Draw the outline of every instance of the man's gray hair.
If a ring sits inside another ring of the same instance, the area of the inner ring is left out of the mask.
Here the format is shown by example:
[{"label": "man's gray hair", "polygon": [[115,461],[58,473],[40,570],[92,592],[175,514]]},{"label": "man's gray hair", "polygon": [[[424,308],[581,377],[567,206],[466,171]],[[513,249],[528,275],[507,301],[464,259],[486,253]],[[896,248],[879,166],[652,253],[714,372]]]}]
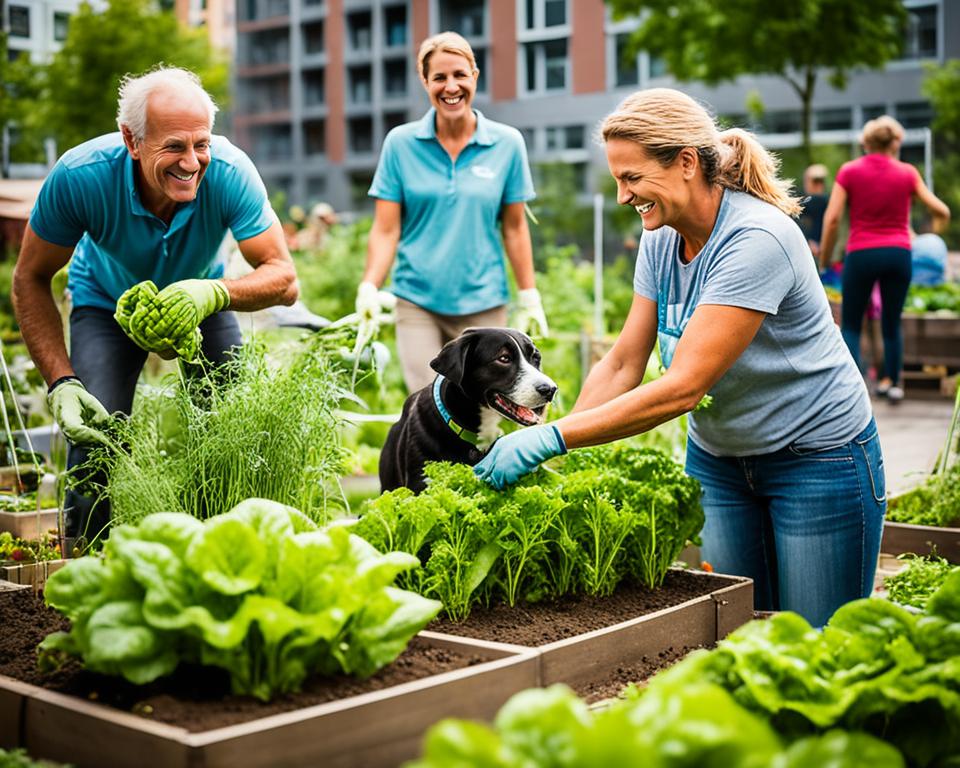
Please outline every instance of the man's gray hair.
[{"label": "man's gray hair", "polygon": [[121,131],[125,125],[132,134],[135,141],[140,141],[146,136],[147,106],[150,95],[159,90],[170,90],[196,94],[207,106],[210,117],[210,127],[212,131],[215,115],[218,109],[212,98],[204,89],[198,76],[192,72],[179,68],[161,66],[145,74],[137,76],[127,75],[122,78],[119,88],[117,123]]}]

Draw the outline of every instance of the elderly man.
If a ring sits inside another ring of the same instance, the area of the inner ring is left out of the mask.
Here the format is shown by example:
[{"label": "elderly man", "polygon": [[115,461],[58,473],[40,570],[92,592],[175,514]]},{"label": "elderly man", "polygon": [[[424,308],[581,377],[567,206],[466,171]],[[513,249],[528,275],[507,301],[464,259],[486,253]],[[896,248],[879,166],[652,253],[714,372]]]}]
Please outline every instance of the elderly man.
[{"label": "elderly man", "polygon": [[[70,443],[69,467],[85,460],[84,446],[103,441],[109,412],[130,413],[137,380],[149,350],[169,357],[191,347],[216,365],[241,341],[237,319],[224,309],[248,311],[296,301],[298,290],[295,271],[278,221],[269,206],[265,188],[249,158],[223,137],[211,135],[216,107],[193,73],[173,68],[160,68],[139,77],[126,77],[119,88],[118,132],[93,139],[65,152],[44,183],[26,230],[13,279],[13,296],[17,318],[32,357],[49,386],[48,400],[55,418]],[[94,536],[109,522],[109,510],[101,504],[91,520],[90,501],[72,493],[67,498],[67,536]],[[238,280],[222,280],[223,266],[215,255],[228,229],[254,271]],[[68,283],[72,297],[69,357],[50,279],[71,259]],[[134,294],[146,297],[135,319],[120,311]]]}]

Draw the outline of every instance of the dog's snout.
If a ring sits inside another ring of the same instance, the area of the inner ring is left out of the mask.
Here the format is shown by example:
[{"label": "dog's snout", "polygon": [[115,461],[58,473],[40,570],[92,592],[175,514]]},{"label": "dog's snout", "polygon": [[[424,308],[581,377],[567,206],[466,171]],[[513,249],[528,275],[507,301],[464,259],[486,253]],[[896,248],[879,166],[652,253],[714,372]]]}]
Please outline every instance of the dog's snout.
[{"label": "dog's snout", "polygon": [[538,394],[542,396],[547,401],[552,401],[552,400],[558,389],[556,385],[551,382],[542,382],[537,384],[535,388]]}]

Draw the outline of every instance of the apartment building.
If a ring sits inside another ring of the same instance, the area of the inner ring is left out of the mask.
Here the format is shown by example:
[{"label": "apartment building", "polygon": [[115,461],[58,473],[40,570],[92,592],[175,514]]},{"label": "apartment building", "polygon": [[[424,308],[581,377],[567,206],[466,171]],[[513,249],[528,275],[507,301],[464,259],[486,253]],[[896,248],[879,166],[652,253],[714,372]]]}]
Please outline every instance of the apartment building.
[{"label": "apartment building", "polygon": [[[270,188],[285,192],[289,201],[307,204],[326,199],[339,210],[369,208],[366,195],[383,138],[393,126],[419,117],[429,106],[415,70],[415,49],[426,36],[447,29],[462,33],[476,50],[481,75],[475,106],[488,116],[522,129],[533,163],[560,161],[573,167],[582,193],[593,191],[606,168],[602,150],[592,139],[598,122],[631,90],[658,85],[677,86],[660,62],[644,52],[629,62],[623,56],[625,41],[636,21],[613,22],[602,0],[238,0],[234,127],[236,141],[250,152]],[[895,115],[908,128],[928,127],[933,114],[920,89],[925,64],[960,57],[960,0],[904,0],[911,16],[904,55],[883,70],[854,72],[845,91],[837,91],[821,77],[814,101],[814,130],[828,136],[853,135],[866,119],[886,113]],[[799,138],[800,106],[795,93],[779,78],[750,76],[712,89],[695,83],[679,86],[737,124],[748,124],[763,135],[778,137],[780,146]],[[756,92],[766,107],[761,121],[747,117],[746,94]]]}]

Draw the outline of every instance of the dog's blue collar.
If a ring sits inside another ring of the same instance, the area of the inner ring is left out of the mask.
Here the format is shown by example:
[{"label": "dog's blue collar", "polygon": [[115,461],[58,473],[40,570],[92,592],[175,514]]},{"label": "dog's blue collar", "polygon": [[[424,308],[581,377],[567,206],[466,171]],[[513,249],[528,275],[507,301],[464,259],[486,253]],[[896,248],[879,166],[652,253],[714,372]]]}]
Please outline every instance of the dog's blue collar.
[{"label": "dog's blue collar", "polygon": [[472,445],[476,446],[479,440],[479,435],[459,425],[452,417],[442,401],[441,392],[441,386],[445,377],[441,374],[437,374],[433,387],[433,395],[436,406],[441,417],[450,429],[459,437]]}]

